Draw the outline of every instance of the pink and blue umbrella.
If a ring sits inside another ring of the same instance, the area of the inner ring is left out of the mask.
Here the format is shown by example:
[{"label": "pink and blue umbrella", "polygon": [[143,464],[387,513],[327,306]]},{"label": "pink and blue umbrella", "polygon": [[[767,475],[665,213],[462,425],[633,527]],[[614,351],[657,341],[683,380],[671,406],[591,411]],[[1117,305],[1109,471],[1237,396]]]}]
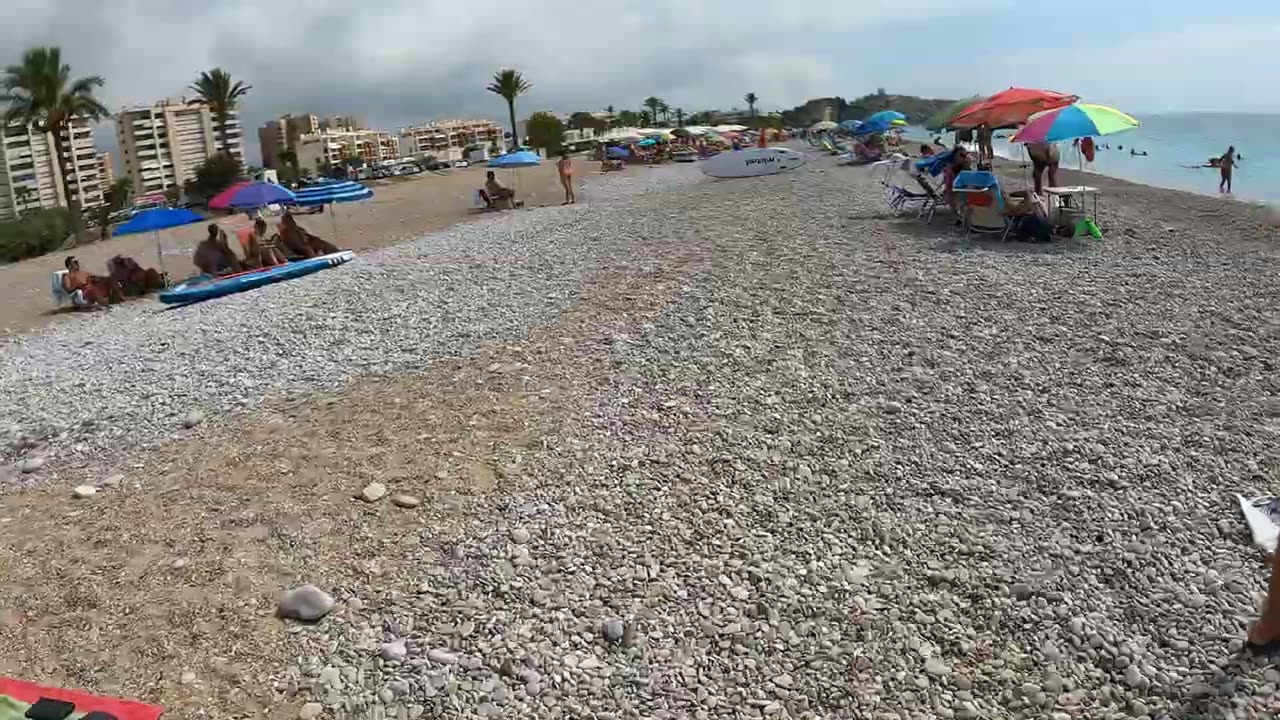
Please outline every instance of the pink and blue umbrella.
[{"label": "pink and blue umbrella", "polygon": [[240,210],[250,210],[262,208],[272,204],[290,205],[296,203],[296,195],[288,189],[275,183],[253,182],[239,189],[232,195],[227,203],[228,208]]}]

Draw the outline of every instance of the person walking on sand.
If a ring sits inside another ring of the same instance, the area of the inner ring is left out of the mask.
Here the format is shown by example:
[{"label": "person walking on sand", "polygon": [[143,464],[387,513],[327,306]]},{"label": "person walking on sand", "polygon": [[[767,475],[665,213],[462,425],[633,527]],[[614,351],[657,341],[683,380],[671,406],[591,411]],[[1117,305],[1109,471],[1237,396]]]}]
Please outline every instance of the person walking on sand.
[{"label": "person walking on sand", "polygon": [[1221,180],[1219,189],[1221,193],[1232,193],[1232,186],[1233,170],[1237,162],[1237,157],[1234,146],[1230,146],[1224,155],[1220,158],[1219,167],[1221,175]]},{"label": "person walking on sand", "polygon": [[565,192],[565,200],[563,204],[576,204],[576,199],[573,186],[572,169],[572,162],[567,152],[562,150],[559,158],[557,162],[557,167],[559,178]]}]

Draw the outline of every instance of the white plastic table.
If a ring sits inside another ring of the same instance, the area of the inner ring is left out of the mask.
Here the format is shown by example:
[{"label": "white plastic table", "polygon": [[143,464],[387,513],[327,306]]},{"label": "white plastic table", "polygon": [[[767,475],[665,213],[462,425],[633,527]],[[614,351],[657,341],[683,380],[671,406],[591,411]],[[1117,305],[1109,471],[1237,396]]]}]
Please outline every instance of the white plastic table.
[{"label": "white plastic table", "polygon": [[1087,186],[1060,186],[1058,187],[1048,187],[1044,188],[1044,192],[1053,197],[1057,197],[1059,208],[1062,204],[1062,198],[1065,196],[1081,196],[1083,205],[1083,199],[1091,195],[1093,199],[1093,211],[1092,216],[1096,218],[1097,214],[1098,202],[1099,197],[1102,191],[1098,188]]}]

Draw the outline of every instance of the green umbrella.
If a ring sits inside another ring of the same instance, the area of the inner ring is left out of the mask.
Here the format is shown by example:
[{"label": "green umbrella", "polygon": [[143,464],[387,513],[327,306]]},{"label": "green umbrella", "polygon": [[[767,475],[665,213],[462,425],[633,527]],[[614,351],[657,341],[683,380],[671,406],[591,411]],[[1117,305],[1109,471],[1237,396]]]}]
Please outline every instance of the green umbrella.
[{"label": "green umbrella", "polygon": [[928,118],[925,124],[926,129],[933,131],[945,130],[952,118],[967,108],[984,99],[984,96],[973,96],[953,102]]}]

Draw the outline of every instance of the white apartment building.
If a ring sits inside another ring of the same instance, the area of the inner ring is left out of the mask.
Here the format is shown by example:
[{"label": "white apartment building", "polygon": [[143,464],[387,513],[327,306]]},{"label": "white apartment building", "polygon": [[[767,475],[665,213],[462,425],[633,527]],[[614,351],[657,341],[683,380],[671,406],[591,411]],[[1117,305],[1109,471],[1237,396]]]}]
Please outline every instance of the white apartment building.
[{"label": "white apartment building", "polygon": [[302,135],[294,146],[300,169],[317,169],[332,165],[340,165],[347,157],[357,157],[369,164],[398,160],[400,156],[399,148],[395,136],[390,133],[369,130],[327,131]]},{"label": "white apartment building", "polygon": [[503,142],[503,128],[498,123],[487,120],[444,120],[398,129],[400,154],[405,157],[432,155],[444,159],[457,159],[461,157],[462,151],[467,145],[478,144],[487,147],[494,144],[501,146]]},{"label": "white apartment building", "polygon": [[[196,170],[204,161],[222,151],[224,145],[217,119],[204,102],[183,98],[165,100],[153,105],[122,109],[116,116],[118,146],[126,173],[132,178],[134,195],[144,195],[162,192],[174,185],[181,187],[189,180],[194,179]],[[237,114],[232,112],[227,127],[231,155],[243,162],[244,156],[242,132]]]},{"label": "white apartment building", "polygon": [[69,173],[72,196],[85,208],[101,206],[103,186],[100,165],[93,138],[93,124],[88,120],[76,119],[58,141],[67,149],[65,168],[59,168],[52,134],[41,132],[29,126],[15,124],[4,128],[0,136],[0,221],[15,220],[27,211],[68,205],[63,185],[63,171]]}]

